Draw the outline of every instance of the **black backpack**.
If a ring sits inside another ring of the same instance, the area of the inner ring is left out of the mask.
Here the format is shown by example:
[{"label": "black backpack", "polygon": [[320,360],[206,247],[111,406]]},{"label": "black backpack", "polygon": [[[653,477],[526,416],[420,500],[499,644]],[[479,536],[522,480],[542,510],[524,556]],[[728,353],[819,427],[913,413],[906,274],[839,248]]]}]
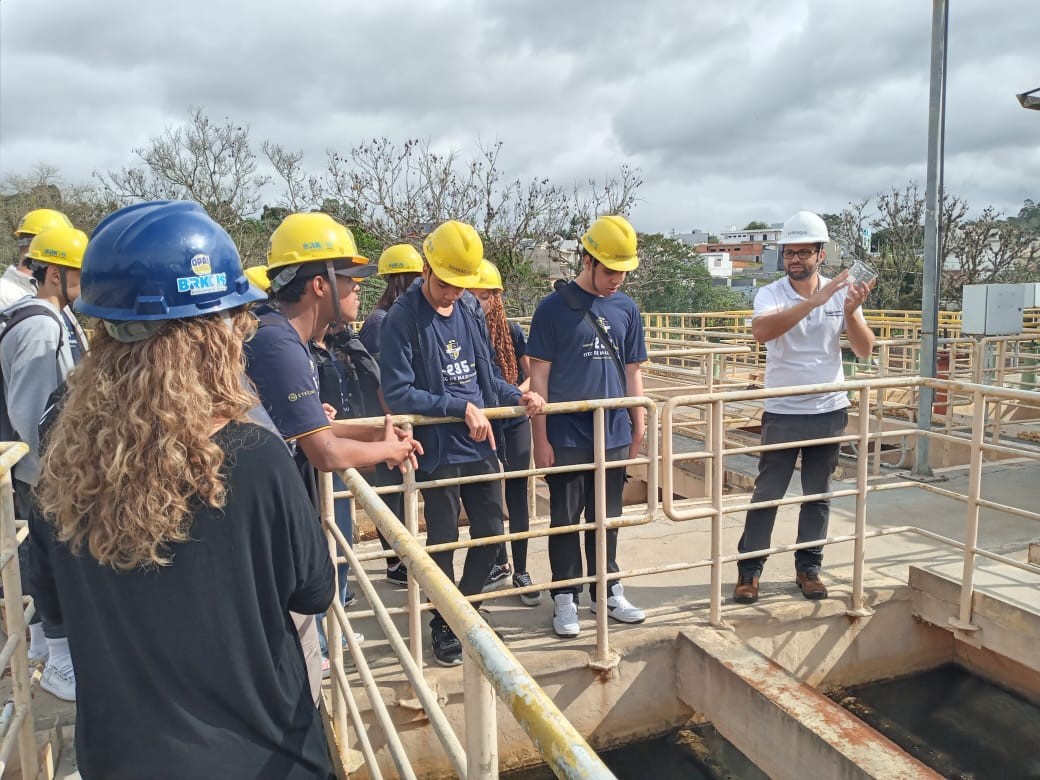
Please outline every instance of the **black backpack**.
[{"label": "black backpack", "polygon": [[385,413],[380,398],[381,377],[378,363],[363,345],[354,329],[348,325],[341,333],[327,337],[327,342],[333,355],[346,369],[347,382],[344,390],[350,405],[346,416],[352,418],[379,417]]},{"label": "black backpack", "polygon": [[[58,348],[55,353],[55,367],[57,372],[60,352],[64,342],[65,327],[60,318],[52,309],[41,304],[29,304],[13,309],[8,309],[0,313],[0,342],[19,322],[34,316],[48,316],[59,325],[59,339]],[[6,401],[6,382],[0,375],[0,441],[16,441],[20,439],[9,418]]]}]

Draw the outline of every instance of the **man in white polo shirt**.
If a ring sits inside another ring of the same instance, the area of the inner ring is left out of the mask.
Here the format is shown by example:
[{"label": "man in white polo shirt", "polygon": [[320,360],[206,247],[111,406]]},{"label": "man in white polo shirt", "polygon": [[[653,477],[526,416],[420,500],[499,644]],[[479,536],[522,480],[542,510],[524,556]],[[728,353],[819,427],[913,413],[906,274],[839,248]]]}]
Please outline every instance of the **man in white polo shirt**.
[{"label": "man in white polo shirt", "polygon": [[[802,210],[785,222],[779,243],[787,275],[760,290],[755,298],[752,330],[756,341],[767,345],[765,388],[840,382],[843,378],[840,339],[843,330],[856,356],[869,357],[875,340],[860,308],[871,287],[849,283],[846,270],[829,280],[817,272],[825,257],[824,245],[829,239],[826,225],[818,215]],[[766,399],[761,429],[762,444],[771,444],[842,435],[848,422],[846,393],[840,391]],[[839,444],[825,444],[761,452],[753,502],[764,502],[784,497],[801,452],[801,482],[804,495],[830,492],[830,477],[838,461]],[[826,599],[827,591],[819,576],[822,559],[822,546],[796,551],[796,582],[805,599]],[[749,510],[738,549],[741,554],[769,548],[776,507]],[[829,513],[828,498],[801,504],[797,538],[798,543],[826,538]],[[758,598],[759,580],[766,556],[738,561],[739,575],[733,598],[737,603],[754,603]]]}]

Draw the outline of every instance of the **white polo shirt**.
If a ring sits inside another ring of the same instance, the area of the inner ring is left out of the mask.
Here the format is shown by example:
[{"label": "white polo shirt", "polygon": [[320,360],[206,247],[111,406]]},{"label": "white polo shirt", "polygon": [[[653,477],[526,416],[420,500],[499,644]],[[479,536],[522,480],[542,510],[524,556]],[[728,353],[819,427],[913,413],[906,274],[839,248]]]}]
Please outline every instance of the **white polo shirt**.
[{"label": "white polo shirt", "polygon": [[[844,307],[847,289],[843,288],[834,294],[824,305],[813,310],[783,335],[766,343],[766,372],[765,387],[770,388],[840,382],[844,380],[839,338],[845,326]],[[820,414],[846,408],[850,404],[846,392],[835,392],[766,399],[765,411],[784,414]],[[805,300],[791,285],[786,276],[760,289],[754,300],[754,317],[764,316],[780,312]],[[821,275],[818,282],[822,286],[830,280]],[[862,310],[858,309],[855,316],[863,318]]]}]

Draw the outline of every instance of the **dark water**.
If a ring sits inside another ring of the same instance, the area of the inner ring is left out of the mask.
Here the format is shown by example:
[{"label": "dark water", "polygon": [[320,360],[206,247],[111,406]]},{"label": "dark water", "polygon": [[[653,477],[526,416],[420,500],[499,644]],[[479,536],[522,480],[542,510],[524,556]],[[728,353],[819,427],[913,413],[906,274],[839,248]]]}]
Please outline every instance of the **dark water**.
[{"label": "dark water", "polygon": [[[600,757],[612,772],[621,780],[766,780],[766,776],[754,767],[748,760],[708,724],[680,730],[652,740],[635,743],[600,753]],[[502,774],[507,780],[552,780],[555,776],[546,766]],[[691,742],[697,744],[703,753],[709,751],[703,760],[697,756],[697,751],[690,747]]]},{"label": "dark water", "polygon": [[852,699],[864,705],[863,714],[852,705],[850,709],[902,747],[947,777],[981,780],[1040,780],[1040,707],[1020,696],[985,680],[955,665],[947,665],[921,674],[848,690]]}]

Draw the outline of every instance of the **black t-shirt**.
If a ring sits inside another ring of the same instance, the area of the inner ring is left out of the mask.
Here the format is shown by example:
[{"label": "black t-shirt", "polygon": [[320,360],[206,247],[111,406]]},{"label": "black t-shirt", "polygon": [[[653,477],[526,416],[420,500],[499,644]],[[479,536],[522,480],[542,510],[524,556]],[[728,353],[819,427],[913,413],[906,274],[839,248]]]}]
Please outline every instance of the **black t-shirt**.
[{"label": "black t-shirt", "polygon": [[202,508],[193,517],[190,542],[172,545],[173,562],[164,568],[118,572],[100,565],[86,552],[74,557],[65,545],[55,542],[50,524],[32,523],[34,543],[50,548],[31,575],[41,613],[51,619],[64,620],[77,677],[77,759],[84,778],[327,778],[330,768],[320,718],[311,698],[303,656],[289,610],[310,615],[324,611],[333,599],[334,575],[328,547],[313,516],[313,509],[284,445],[273,433],[253,424],[230,423],[213,437],[224,452],[228,500],[224,511]]}]

